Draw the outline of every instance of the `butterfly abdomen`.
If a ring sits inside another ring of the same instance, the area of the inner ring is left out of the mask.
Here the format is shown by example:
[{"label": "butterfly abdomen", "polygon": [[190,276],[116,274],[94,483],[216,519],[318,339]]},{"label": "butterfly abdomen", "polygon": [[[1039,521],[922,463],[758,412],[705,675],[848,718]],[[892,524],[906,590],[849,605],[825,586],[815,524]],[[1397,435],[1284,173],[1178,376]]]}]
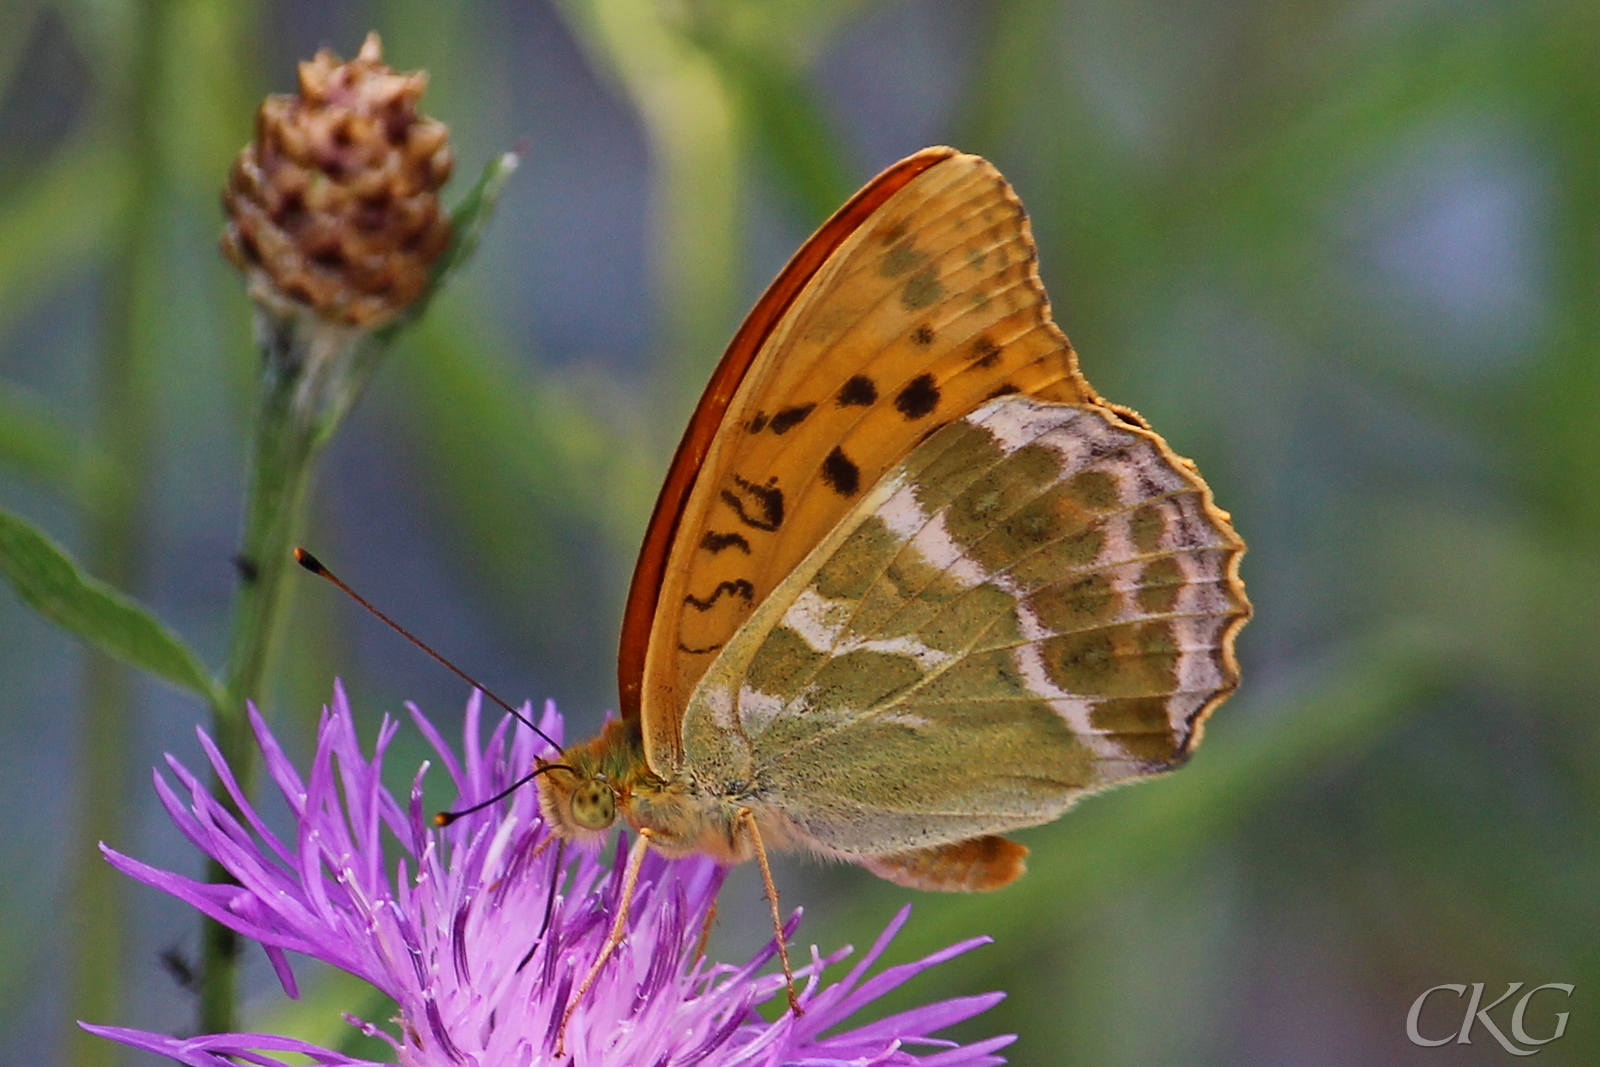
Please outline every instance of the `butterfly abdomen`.
[{"label": "butterfly abdomen", "polygon": [[984,835],[943,846],[870,856],[859,861],[862,866],[880,877],[905,887],[931,891],[964,892],[993,890],[1009,884],[1025,873],[1028,849],[1024,846],[995,835]]}]

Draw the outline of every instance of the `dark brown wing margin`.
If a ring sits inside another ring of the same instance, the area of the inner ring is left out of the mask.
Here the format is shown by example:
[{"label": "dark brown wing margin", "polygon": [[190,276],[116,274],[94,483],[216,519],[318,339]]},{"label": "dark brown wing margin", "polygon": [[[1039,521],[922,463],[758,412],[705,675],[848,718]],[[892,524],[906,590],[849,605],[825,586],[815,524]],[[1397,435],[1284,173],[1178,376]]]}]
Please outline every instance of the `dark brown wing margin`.
[{"label": "dark brown wing margin", "polygon": [[950,147],[929,147],[891,166],[865,185],[809,238],[754,306],[734,336],[712,376],[681,439],[660,492],[637,561],[626,604],[620,640],[618,669],[620,712],[625,720],[639,717],[646,653],[665,565],[691,489],[734,394],[774,327],[829,256],[873,213],[914,178],[958,152]]}]

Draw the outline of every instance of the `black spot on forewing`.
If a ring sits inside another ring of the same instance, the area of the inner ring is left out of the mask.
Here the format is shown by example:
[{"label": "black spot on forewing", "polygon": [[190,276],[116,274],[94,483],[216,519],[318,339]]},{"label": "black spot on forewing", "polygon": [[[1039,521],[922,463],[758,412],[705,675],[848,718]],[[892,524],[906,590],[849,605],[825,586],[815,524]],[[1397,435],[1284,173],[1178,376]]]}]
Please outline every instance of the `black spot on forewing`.
[{"label": "black spot on forewing", "polygon": [[989,367],[998,362],[1001,352],[1000,346],[986,335],[978,338],[973,345],[974,365],[978,367]]},{"label": "black spot on forewing", "polygon": [[702,548],[714,554],[720,552],[729,547],[737,547],[746,554],[750,554],[751,548],[745,537],[737,532],[723,533],[708,530],[703,536],[701,543]]},{"label": "black spot on forewing", "polygon": [[836,402],[839,407],[856,406],[867,406],[875,403],[878,397],[876,387],[872,379],[862,375],[855,375],[846,381],[837,394]]},{"label": "black spot on forewing", "polygon": [[909,382],[895,397],[895,406],[907,420],[915,420],[926,416],[937,407],[940,397],[940,392],[931,374],[923,374]]},{"label": "black spot on forewing", "polygon": [[774,477],[765,485],[759,485],[734,474],[733,478],[739,492],[725,489],[720,492],[721,499],[733,509],[740,520],[750,527],[768,532],[776,531],[781,525],[784,515],[784,500],[782,491],[776,487]]},{"label": "black spot on forewing", "polygon": [[999,397],[1018,393],[1019,389],[1016,386],[1009,383],[1003,383],[990,393],[987,399],[994,399]]},{"label": "black spot on forewing", "polygon": [[860,482],[860,472],[858,467],[836,446],[825,459],[820,472],[825,483],[842,497],[850,497],[858,493]]},{"label": "black spot on forewing", "polygon": [[930,326],[926,324],[922,324],[915,328],[910,335],[912,341],[919,346],[924,346],[931,345],[934,339],[934,332]]},{"label": "black spot on forewing", "polygon": [[697,655],[708,654],[717,651],[723,647],[721,643],[714,644],[701,648],[691,648],[680,641],[677,646],[679,651],[691,655]]},{"label": "black spot on forewing", "polygon": [[770,419],[770,429],[774,434],[781,435],[800,423],[813,411],[816,405],[811,403],[783,408]]},{"label": "black spot on forewing", "polygon": [[759,411],[750,419],[746,425],[747,431],[753,434],[761,432],[767,425],[769,420],[768,415],[763,411]]},{"label": "black spot on forewing", "polygon": [[706,598],[702,599],[691,594],[684,596],[684,603],[702,612],[708,610],[725,594],[750,602],[753,598],[754,590],[752,583],[743,578],[734,580],[721,582]]}]

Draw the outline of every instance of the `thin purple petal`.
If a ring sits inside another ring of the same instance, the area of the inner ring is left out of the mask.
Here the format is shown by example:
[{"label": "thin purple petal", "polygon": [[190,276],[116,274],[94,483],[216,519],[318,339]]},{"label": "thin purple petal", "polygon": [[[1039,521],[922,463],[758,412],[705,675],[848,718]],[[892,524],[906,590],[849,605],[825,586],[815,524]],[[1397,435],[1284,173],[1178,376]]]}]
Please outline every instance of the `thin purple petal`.
[{"label": "thin purple petal", "polygon": [[264,947],[276,975],[286,995],[292,999],[299,999],[299,994],[297,983],[286,955],[281,949],[275,946],[268,945]]}]

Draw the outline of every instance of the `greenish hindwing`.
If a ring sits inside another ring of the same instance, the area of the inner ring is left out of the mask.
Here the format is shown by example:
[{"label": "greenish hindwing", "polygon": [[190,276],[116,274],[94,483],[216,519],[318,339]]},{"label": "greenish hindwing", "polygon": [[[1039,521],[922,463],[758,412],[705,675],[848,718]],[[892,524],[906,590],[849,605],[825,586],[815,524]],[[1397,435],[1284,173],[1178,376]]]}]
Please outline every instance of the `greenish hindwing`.
[{"label": "greenish hindwing", "polygon": [[1232,638],[1250,611],[1236,572],[1243,545],[1191,466],[1171,453],[1158,437],[1107,409],[1005,396],[938,430],[881,480],[754,613],[701,680],[684,718],[685,763],[707,788],[743,793],[781,813],[815,848],[844,855],[935,845],[1050,820],[1086,791],[1169,768],[1189,754],[1205,715],[1238,684]]}]

